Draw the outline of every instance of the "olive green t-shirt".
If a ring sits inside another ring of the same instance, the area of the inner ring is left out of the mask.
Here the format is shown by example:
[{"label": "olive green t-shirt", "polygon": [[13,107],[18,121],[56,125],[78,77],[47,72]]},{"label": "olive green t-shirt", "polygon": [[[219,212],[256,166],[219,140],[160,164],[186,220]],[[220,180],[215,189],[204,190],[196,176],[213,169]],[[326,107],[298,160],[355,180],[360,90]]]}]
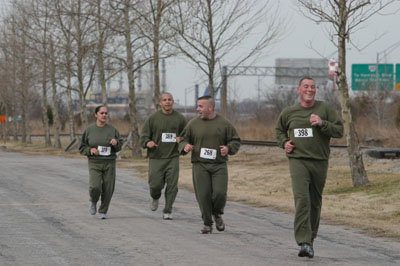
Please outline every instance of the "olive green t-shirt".
[{"label": "olive green t-shirt", "polygon": [[[116,152],[120,151],[122,146],[122,142],[123,142],[117,129],[112,126],[107,124],[102,127],[97,126],[96,124],[91,124],[93,125],[88,126],[83,133],[81,143],[79,148],[80,154],[87,156],[89,159],[100,160],[105,160],[116,159]],[[102,155],[90,155],[90,148],[96,148],[99,150],[103,150]],[[117,139],[117,143],[114,147],[110,143],[111,139]]]},{"label": "olive green t-shirt", "polygon": [[[149,158],[154,159],[165,159],[174,157],[179,156],[178,145],[175,140],[175,137],[179,137],[186,124],[186,120],[184,116],[180,113],[174,110],[171,114],[165,114],[161,110],[154,113],[147,118],[143,126],[140,136],[140,144],[142,148],[147,149],[148,154]],[[146,146],[149,141],[154,141],[158,146],[150,149]]]},{"label": "olive green t-shirt", "polygon": [[[292,140],[295,147],[291,153],[287,153],[288,158],[307,158],[321,160],[325,160],[329,159],[330,150],[329,143],[331,138],[341,138],[343,135],[343,124],[334,108],[330,105],[324,102],[319,101],[315,101],[314,106],[308,108],[304,107],[299,104],[296,104],[283,110],[278,119],[275,128],[276,138],[280,147],[283,148],[287,141]],[[310,117],[313,114],[318,115],[322,121],[322,126],[311,126]]]},{"label": "olive green t-shirt", "polygon": [[179,145],[179,150],[184,153],[183,150],[187,143],[195,146],[191,154],[191,159],[192,163],[198,162],[205,163],[222,163],[228,161],[228,156],[221,156],[220,149],[221,144],[229,148],[228,154],[233,155],[237,153],[240,147],[240,138],[234,126],[225,118],[217,114],[213,119],[202,119],[199,117],[192,119],[188,124],[182,133],[183,140]]}]

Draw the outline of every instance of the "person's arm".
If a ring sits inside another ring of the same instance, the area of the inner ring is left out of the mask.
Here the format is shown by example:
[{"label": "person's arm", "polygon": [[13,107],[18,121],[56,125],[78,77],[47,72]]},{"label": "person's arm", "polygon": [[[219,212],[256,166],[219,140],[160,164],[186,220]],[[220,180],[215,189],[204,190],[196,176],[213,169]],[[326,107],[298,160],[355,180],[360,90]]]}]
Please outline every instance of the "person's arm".
[{"label": "person's arm", "polygon": [[337,113],[332,106],[328,105],[328,116],[327,120],[322,120],[321,127],[321,131],[324,135],[335,138],[339,138],[343,137],[343,133],[344,129],[343,124],[340,118]]},{"label": "person's arm", "polygon": [[139,141],[142,148],[146,149],[148,148],[147,146],[148,142],[152,141],[151,136],[150,119],[151,118],[148,118],[146,119],[141,132]]},{"label": "person's arm", "polygon": [[85,156],[89,156],[91,155],[90,150],[91,148],[88,143],[88,134],[87,129],[83,132],[82,136],[81,143],[79,147],[79,150],[80,154]]},{"label": "person's arm", "polygon": [[275,137],[277,141],[279,147],[280,147],[283,149],[287,148],[285,146],[285,144],[289,141],[290,141],[288,134],[288,130],[285,119],[284,113],[282,112],[279,117],[276,123],[275,128]]},{"label": "person's arm", "polygon": [[[114,137],[115,142],[114,141],[110,142],[110,143],[115,151],[115,152],[119,152],[121,150],[123,143],[123,139],[121,138],[119,133],[118,130],[115,129],[115,139]],[[113,144],[115,143],[115,145]]]},{"label": "person's arm", "polygon": [[193,150],[193,146],[190,142],[190,124],[189,122],[180,134],[180,141],[178,145],[178,150],[180,154],[185,155],[190,151]]},{"label": "person's arm", "polygon": [[184,116],[182,115],[179,122],[179,129],[178,127],[179,134],[177,134],[176,140],[178,144],[182,141],[183,138],[181,136],[182,132],[185,127],[187,123],[187,122]]},{"label": "person's arm", "polygon": [[233,155],[237,153],[239,151],[240,145],[240,138],[236,130],[233,126],[234,125],[230,125],[230,126],[228,129],[227,143],[228,153],[229,155]]}]

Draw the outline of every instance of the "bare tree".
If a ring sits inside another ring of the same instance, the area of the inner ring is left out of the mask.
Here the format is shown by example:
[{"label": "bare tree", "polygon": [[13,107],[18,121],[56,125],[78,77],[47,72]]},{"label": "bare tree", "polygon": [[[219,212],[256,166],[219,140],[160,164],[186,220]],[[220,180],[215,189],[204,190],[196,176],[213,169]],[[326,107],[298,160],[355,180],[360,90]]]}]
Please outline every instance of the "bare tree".
[{"label": "bare tree", "polygon": [[[72,60],[73,51],[72,53],[73,46],[72,25],[73,21],[70,15],[64,13],[63,6],[60,5],[60,0],[58,0],[53,4],[55,4],[56,14],[56,18],[58,21],[59,28],[62,33],[64,41],[62,50],[65,51],[61,55],[63,58],[64,65],[65,81],[65,86],[67,93],[68,110],[69,124],[70,140],[75,139],[75,122],[74,115],[72,94],[73,88],[72,89],[73,67],[73,58]],[[62,83],[62,79],[58,82]]]},{"label": "bare tree", "polygon": [[14,141],[18,141],[18,124],[17,119],[19,106],[19,102],[17,96],[17,91],[18,63],[17,37],[18,33],[17,28],[17,19],[15,14],[11,14],[3,21],[4,27],[2,34],[2,50],[5,62],[8,62],[7,67],[4,66],[7,80],[5,90],[6,93],[2,96],[8,100],[6,100],[7,108],[8,113],[12,119],[11,123],[13,128],[13,137]]},{"label": "bare tree", "polygon": [[42,119],[45,136],[45,146],[51,146],[50,127],[48,117],[48,73],[49,69],[48,62],[49,50],[48,42],[50,22],[50,6],[48,0],[32,0],[28,1],[23,1],[15,2],[15,10],[21,10],[23,15],[21,17],[24,21],[25,24],[29,26],[24,33],[30,46],[34,54],[30,60],[37,62],[37,72],[41,75],[42,97]]},{"label": "bare tree", "polygon": [[[110,4],[112,2],[113,9],[117,12],[117,16],[121,18],[121,27],[112,29],[118,34],[124,38],[125,42],[125,57],[120,59],[124,65],[127,73],[129,92],[129,106],[130,130],[130,141],[132,152],[132,157],[135,158],[141,157],[141,148],[139,142],[139,130],[136,103],[135,80],[135,73],[144,65],[150,61],[150,56],[143,54],[147,49],[147,43],[143,40],[143,36],[136,34],[134,26],[139,18],[137,11],[133,7],[139,4],[142,0],[126,0],[112,1],[110,0]],[[135,58],[140,53],[143,60],[138,60]]]},{"label": "bare tree", "polygon": [[[20,44],[18,45],[19,49],[18,59],[19,71],[19,75],[18,79],[19,83],[18,86],[18,90],[21,101],[21,112],[22,134],[22,144],[31,143],[30,128],[30,114],[29,110],[30,100],[30,96],[29,89],[32,83],[33,75],[32,70],[32,61],[27,60],[28,56],[28,47],[26,44],[26,37],[21,30],[18,39],[19,37]],[[20,23],[20,27],[25,27],[27,26]]]},{"label": "bare tree", "polygon": [[168,22],[168,11],[173,5],[177,3],[177,0],[147,0],[142,2],[142,5],[133,6],[134,10],[138,14],[140,18],[137,22],[136,25],[140,31],[141,36],[142,35],[152,44],[153,68],[154,73],[153,78],[154,88],[153,103],[156,110],[159,110],[160,90],[161,92],[160,79],[160,59],[164,59],[173,55],[176,53],[172,47],[166,45],[168,40],[176,33],[172,31]]},{"label": "bare tree", "polygon": [[297,89],[295,86],[286,86],[276,87],[276,86],[269,89],[264,93],[265,99],[267,104],[269,104],[274,107],[273,108],[274,112],[277,114],[281,113],[285,107],[295,104],[298,100],[298,96]]},{"label": "bare tree", "polygon": [[[215,88],[219,87],[219,82],[216,76],[217,69],[223,62],[226,64],[228,56],[234,54],[235,58],[230,65],[236,66],[252,59],[257,55],[260,55],[269,45],[278,40],[280,31],[283,27],[283,21],[279,19],[277,9],[273,5],[274,1],[264,1],[260,6],[260,1],[254,0],[242,1],[244,0],[233,0],[229,1],[219,0],[206,0],[202,1],[192,0],[179,0],[176,9],[172,15],[171,23],[178,34],[180,38],[175,38],[169,43],[175,46],[193,63],[207,76],[210,95],[214,95]],[[243,41],[250,37],[254,38],[257,33],[257,36],[253,43],[251,48],[243,49],[247,52],[240,53],[240,46]],[[262,24],[262,32],[255,32],[260,28]],[[226,97],[222,101],[227,101]]]},{"label": "bare tree", "polygon": [[49,67],[50,73],[50,78],[52,90],[52,99],[53,107],[54,121],[53,125],[54,143],[54,147],[58,149],[61,148],[60,131],[60,127],[59,110],[58,105],[57,80],[56,74],[57,70],[57,66],[56,51],[54,42],[53,37],[49,37],[49,55],[50,63]]},{"label": "bare tree", "polygon": [[[303,14],[308,18],[318,23],[329,23],[331,31],[329,32],[332,42],[337,46],[338,52],[338,60],[337,83],[340,90],[340,95],[342,111],[342,118],[344,121],[344,127],[348,148],[353,186],[357,187],[368,183],[369,181],[364,166],[362,154],[360,149],[358,136],[354,126],[350,105],[350,101],[346,70],[346,44],[350,41],[350,37],[363,22],[395,1],[351,0],[328,0],[324,1],[314,0],[298,0],[298,2],[304,10]],[[337,38],[335,41],[335,35]]]},{"label": "bare tree", "polygon": [[[77,81],[80,109],[80,116],[83,128],[88,126],[86,99],[87,93],[92,84],[96,66],[96,60],[93,59],[94,50],[96,45],[96,42],[93,36],[95,28],[95,24],[89,15],[94,13],[94,8],[89,2],[81,0],[65,0],[57,2],[58,6],[62,8],[64,15],[69,16],[72,21],[72,30],[68,33],[72,35],[72,37],[74,44],[74,49],[72,49],[74,61],[74,70]],[[64,26],[64,30],[68,30],[68,28]]]}]

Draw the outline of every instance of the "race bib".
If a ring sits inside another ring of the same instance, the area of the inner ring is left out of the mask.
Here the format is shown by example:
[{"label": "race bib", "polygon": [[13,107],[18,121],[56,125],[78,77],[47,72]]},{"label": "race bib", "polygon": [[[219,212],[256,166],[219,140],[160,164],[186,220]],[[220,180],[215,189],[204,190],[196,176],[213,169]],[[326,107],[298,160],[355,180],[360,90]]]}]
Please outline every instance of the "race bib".
[{"label": "race bib", "polygon": [[176,142],[176,133],[162,133],[162,142]]},{"label": "race bib", "polygon": [[99,155],[102,156],[110,156],[111,154],[111,147],[98,146]]},{"label": "race bib", "polygon": [[313,132],[312,128],[304,128],[300,129],[294,129],[294,136],[297,138],[302,138],[313,137]]},{"label": "race bib", "polygon": [[201,148],[200,155],[201,158],[212,160],[215,160],[217,155],[217,150],[213,149],[203,148]]}]

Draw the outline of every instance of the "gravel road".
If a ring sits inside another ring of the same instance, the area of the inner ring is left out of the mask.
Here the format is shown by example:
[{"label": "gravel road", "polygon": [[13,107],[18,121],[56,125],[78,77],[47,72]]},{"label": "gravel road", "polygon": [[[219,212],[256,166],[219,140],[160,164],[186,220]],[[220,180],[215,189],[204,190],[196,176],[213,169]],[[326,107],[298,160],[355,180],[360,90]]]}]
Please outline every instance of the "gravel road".
[{"label": "gravel road", "polygon": [[353,229],[322,224],[320,228],[320,234],[314,245],[316,254],[314,259],[302,258],[297,257],[298,248],[294,241],[292,224],[293,219],[292,215],[276,212],[266,208],[256,208],[228,201],[225,211],[226,232],[216,232],[210,235],[200,235],[201,222],[200,213],[194,196],[191,192],[180,190],[175,205],[173,221],[165,221],[161,219],[162,215],[163,199],[157,212],[150,211],[147,182],[137,178],[135,171],[118,168],[117,173],[116,189],[109,212],[109,219],[101,220],[96,216],[91,216],[88,211],[88,172],[86,159],[72,159],[54,156],[33,156],[0,151],[0,266],[29,265],[51,266],[58,265],[165,265],[184,266],[211,265],[215,266],[282,265],[400,265],[400,243],[392,240],[380,238],[370,238]]}]

